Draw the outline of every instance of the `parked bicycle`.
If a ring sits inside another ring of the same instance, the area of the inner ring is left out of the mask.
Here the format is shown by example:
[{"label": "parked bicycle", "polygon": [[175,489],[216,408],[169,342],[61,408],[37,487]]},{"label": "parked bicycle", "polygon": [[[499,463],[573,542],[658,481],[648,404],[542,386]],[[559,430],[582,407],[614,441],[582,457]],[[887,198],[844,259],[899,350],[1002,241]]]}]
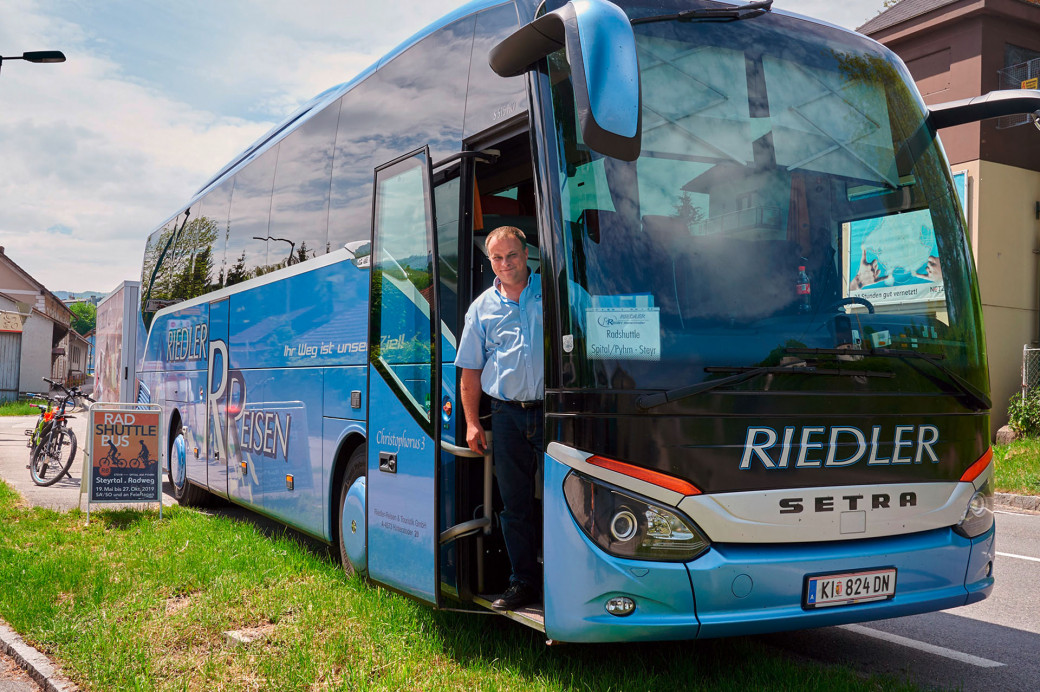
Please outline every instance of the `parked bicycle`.
[{"label": "parked bicycle", "polygon": [[63,394],[55,404],[48,400],[48,410],[41,409],[41,415],[36,430],[27,430],[26,434],[30,436],[29,446],[31,450],[30,462],[28,466],[32,480],[37,486],[51,486],[69,472],[77,451],[77,440],[74,432],[68,425],[68,420],[74,416],[66,414],[66,409],[79,399],[94,400],[75,387],[70,389],[59,383],[47,378],[41,378],[47,383],[62,390]]},{"label": "parked bicycle", "polygon": [[49,430],[50,424],[54,414],[53,412],[55,401],[49,397],[42,394],[29,393],[28,398],[38,400],[44,403],[36,403],[28,402],[29,406],[38,410],[39,414],[33,428],[25,430],[25,435],[29,437],[27,444],[30,450],[30,461],[45,432]]}]

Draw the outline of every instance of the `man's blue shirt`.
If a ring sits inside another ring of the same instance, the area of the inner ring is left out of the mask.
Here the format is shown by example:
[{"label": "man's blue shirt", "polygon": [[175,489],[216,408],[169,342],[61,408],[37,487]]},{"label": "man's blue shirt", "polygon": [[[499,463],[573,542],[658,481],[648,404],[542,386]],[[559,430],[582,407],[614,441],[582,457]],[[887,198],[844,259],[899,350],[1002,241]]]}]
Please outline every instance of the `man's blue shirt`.
[{"label": "man's blue shirt", "polygon": [[544,395],[544,352],[542,295],[539,275],[531,273],[518,302],[509,300],[499,290],[501,283],[497,277],[493,286],[481,294],[468,309],[462,334],[458,344],[455,365],[462,368],[481,370],[481,385],[484,392],[496,399],[515,401],[541,400]]}]

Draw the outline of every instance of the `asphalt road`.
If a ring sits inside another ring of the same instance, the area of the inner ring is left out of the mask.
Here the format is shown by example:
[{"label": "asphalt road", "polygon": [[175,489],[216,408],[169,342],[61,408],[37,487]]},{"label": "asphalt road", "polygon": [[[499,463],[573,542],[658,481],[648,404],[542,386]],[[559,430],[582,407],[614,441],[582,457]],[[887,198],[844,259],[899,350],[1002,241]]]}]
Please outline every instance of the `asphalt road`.
[{"label": "asphalt road", "polygon": [[994,566],[996,581],[991,597],[976,604],[939,612],[853,625],[763,636],[758,639],[804,659],[827,663],[841,663],[868,674],[887,674],[926,688],[1012,692],[1040,690],[1040,596],[1036,585],[1040,584],[1040,515],[997,511],[997,554]]}]

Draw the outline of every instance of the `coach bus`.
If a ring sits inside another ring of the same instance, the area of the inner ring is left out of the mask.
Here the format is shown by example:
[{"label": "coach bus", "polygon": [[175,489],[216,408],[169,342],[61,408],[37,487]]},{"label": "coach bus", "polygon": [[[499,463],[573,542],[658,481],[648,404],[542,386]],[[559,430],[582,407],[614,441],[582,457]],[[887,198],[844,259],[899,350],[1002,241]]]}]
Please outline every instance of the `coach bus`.
[{"label": "coach bus", "polygon": [[689,639],[832,625],[944,609],[983,600],[993,588],[994,532],[987,367],[978,286],[958,198],[936,129],[1040,106],[1040,91],[997,92],[971,101],[926,107],[903,63],[884,47],[858,34],[756,3],[739,5],[703,0],[476,0],[420,32],[358,76],[319,95],[225,166],[147,239],[143,262],[140,400],[162,404],[169,429],[168,473],[179,502],[188,506],[223,497],[338,547],[345,570],[435,606],[482,611],[503,590],[510,570],[499,528],[493,461],[468,452],[453,360],[466,306],[494,279],[482,238],[502,224],[524,229],[544,293],[545,453],[540,487],[544,604],[504,614],[562,642]]}]

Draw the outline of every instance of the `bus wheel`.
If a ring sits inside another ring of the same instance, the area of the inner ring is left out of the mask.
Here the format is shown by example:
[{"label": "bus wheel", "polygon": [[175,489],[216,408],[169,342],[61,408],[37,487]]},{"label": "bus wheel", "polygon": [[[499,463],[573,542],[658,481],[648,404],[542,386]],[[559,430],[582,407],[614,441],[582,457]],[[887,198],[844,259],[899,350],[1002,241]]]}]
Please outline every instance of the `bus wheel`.
[{"label": "bus wheel", "polygon": [[191,484],[187,478],[187,445],[183,433],[179,432],[170,444],[168,477],[173,491],[174,498],[183,506],[196,507],[204,505],[208,493],[200,488]]},{"label": "bus wheel", "polygon": [[367,564],[365,491],[367,458],[367,445],[360,445],[351,455],[343,479],[339,496],[340,505],[339,548],[341,563],[345,574],[349,576],[355,573],[363,574],[367,573]]}]

